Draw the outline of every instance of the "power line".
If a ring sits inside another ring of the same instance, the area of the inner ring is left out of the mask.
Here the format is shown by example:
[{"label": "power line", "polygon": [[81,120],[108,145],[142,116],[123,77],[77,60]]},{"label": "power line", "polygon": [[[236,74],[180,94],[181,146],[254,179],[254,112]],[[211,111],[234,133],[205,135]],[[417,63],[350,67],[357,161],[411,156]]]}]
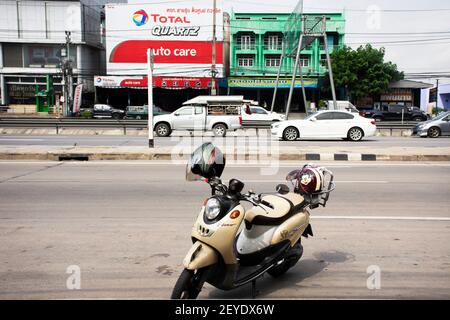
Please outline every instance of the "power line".
[{"label": "power line", "polygon": [[[429,12],[446,11],[450,11],[450,8],[435,8],[413,9],[381,9],[381,8],[376,11],[385,12]],[[320,7],[315,7],[303,6],[304,11],[311,10],[324,10],[343,11],[358,12],[362,12],[367,13],[369,9],[350,8],[344,7],[340,8]],[[228,2],[232,2],[246,4],[252,4],[260,6],[269,6],[274,7],[274,3],[267,4],[263,3],[244,0],[228,0]],[[275,7],[287,7],[292,8],[296,5],[283,5],[277,3]]]}]

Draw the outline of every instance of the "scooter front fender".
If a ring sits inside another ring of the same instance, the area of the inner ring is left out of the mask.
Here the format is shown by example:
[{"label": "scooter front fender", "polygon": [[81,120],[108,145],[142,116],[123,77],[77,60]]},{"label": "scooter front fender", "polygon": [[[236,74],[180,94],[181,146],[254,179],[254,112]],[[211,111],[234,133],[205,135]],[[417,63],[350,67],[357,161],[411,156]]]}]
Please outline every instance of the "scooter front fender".
[{"label": "scooter front fender", "polygon": [[210,246],[200,241],[196,241],[190,249],[187,254],[183,261],[184,267],[189,270],[195,270],[216,264],[218,261],[218,253]]}]

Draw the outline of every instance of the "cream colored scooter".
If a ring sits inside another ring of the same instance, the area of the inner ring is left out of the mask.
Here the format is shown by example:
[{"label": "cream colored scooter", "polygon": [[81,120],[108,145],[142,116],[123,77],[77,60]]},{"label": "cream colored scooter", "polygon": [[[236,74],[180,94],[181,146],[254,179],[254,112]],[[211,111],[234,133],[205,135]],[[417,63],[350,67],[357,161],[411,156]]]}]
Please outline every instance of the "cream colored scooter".
[{"label": "cream colored scooter", "polygon": [[[290,191],[288,186],[279,184],[273,194],[258,195],[250,191],[246,194],[241,194],[245,184],[236,179],[230,179],[228,186],[224,185],[219,177],[223,169],[215,170],[215,177],[205,173],[205,163],[196,164],[197,171],[211,187],[213,196],[206,200],[197,218],[191,233],[193,244],[183,261],[184,269],[175,285],[171,297],[173,299],[195,299],[206,282],[220,289],[229,290],[252,282],[252,297],[256,295],[256,280],[266,272],[276,278],[295,265],[302,255],[303,251],[301,236],[313,236],[308,209],[325,206],[330,192],[334,189],[333,176],[328,170],[321,168],[326,181],[318,192],[303,195]],[[201,162],[205,159],[210,162],[207,167],[215,160],[218,153],[217,148],[213,147],[215,151],[213,157],[209,153],[199,157],[195,161]],[[247,212],[241,202],[247,202],[253,205]],[[188,167],[192,167],[192,158]]]}]

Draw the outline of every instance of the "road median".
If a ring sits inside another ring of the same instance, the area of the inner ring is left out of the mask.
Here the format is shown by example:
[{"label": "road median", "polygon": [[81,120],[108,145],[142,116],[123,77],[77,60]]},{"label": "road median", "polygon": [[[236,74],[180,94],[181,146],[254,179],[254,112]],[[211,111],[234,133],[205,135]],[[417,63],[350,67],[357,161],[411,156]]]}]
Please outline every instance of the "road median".
[{"label": "road median", "polygon": [[[270,149],[264,148],[253,148],[245,150],[235,147],[229,148],[225,146],[223,149],[228,161],[236,163],[262,163],[276,161],[450,161],[450,148],[446,147],[436,148],[379,148],[355,147],[351,148],[325,147],[302,148],[294,147],[282,147]],[[196,146],[159,147],[152,149],[144,147],[93,147],[67,146],[63,147],[55,146],[0,146],[0,160],[21,160],[76,161],[121,160],[163,160],[175,163],[185,163]]]}]

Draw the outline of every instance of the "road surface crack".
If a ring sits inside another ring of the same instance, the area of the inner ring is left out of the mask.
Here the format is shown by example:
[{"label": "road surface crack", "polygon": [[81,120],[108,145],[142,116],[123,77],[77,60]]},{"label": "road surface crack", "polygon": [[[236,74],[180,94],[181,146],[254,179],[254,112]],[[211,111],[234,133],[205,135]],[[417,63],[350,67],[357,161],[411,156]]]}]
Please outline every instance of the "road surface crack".
[{"label": "road surface crack", "polygon": [[0,183],[10,182],[11,181],[20,178],[36,173],[40,172],[56,167],[63,165],[63,162],[62,162],[54,165],[46,166],[43,168],[42,168],[28,172],[18,175],[2,180],[0,180]]}]

